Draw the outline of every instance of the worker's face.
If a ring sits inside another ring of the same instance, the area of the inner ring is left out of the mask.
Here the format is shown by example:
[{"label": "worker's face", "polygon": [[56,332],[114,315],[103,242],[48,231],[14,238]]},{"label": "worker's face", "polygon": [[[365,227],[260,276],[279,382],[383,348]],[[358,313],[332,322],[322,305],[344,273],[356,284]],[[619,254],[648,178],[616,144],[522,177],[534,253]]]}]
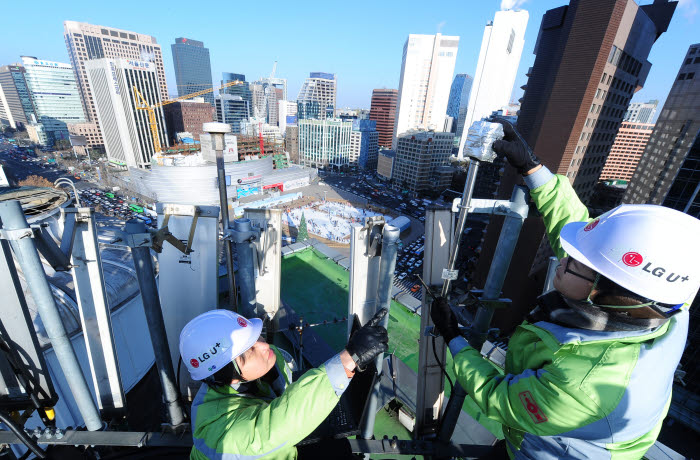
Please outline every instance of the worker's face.
[{"label": "worker's face", "polygon": [[596,275],[595,271],[576,260],[569,257],[565,257],[560,260],[559,266],[557,268],[555,277],[553,281],[554,288],[567,298],[574,300],[583,300],[587,299],[591,292]]},{"label": "worker's face", "polygon": [[[241,356],[235,359],[240,368],[242,377],[247,381],[255,380],[265,375],[275,364],[276,360],[276,356],[274,352],[261,336],[256,343]],[[233,380],[233,383],[239,383],[239,380]]]}]

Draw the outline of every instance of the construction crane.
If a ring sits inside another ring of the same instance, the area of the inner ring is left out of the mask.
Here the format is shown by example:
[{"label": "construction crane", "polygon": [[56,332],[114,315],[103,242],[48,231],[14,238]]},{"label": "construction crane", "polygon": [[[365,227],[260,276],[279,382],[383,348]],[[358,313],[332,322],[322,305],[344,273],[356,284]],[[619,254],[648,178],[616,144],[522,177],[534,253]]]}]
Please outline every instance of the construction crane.
[{"label": "construction crane", "polygon": [[[136,103],[135,109],[146,110],[148,113],[149,124],[151,132],[154,149],[156,154],[162,153],[162,147],[159,138],[155,113],[155,109],[167,105],[209,93],[210,92],[214,91],[214,87],[210,88],[175,98],[163,101],[153,105],[149,105],[139,90],[134,85],[133,88],[134,96]],[[231,86],[241,85],[245,83],[239,80],[235,80],[222,85],[217,89],[220,91]]]},{"label": "construction crane", "polygon": [[259,143],[260,147],[261,157],[264,156],[264,144],[262,128],[262,124],[263,123],[259,122]]}]

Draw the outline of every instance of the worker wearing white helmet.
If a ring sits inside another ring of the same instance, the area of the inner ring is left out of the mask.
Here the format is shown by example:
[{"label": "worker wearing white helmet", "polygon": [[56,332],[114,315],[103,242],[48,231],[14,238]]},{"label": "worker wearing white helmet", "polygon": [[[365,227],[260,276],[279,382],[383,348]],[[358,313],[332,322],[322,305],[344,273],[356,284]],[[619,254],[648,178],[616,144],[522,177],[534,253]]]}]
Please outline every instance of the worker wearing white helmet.
[{"label": "worker wearing white helmet", "polygon": [[227,310],[213,310],[197,316],[184,327],[180,335],[180,354],[192,378],[204,381],[192,404],[193,446],[190,459],[256,458],[295,459],[298,455],[296,445],[321,424],[337,404],[357,369],[361,370],[387,349],[388,338],[386,329],[378,324],[386,314],[386,310],[380,310],[369,322],[354,333],[345,349],[318,368],[309,370],[297,381],[293,383],[289,355],[261,339],[262,321],[256,318],[248,319]]},{"label": "worker wearing white helmet", "polygon": [[700,220],[675,210],[653,205],[622,205],[592,220],[565,176],[554,175],[540,162],[513,126],[504,120],[495,120],[504,125],[505,138],[493,144],[493,150],[521,172],[545,224],[549,241],[560,261],[553,283],[555,290],[540,297],[537,307],[510,337],[503,376],[460,336],[456,320],[445,298],[434,300],[430,316],[450,347],[458,381],[487,417],[502,423],[509,457],[533,459],[641,458],[655,441],[670,406],[673,378],[687,339],[688,307],[700,289]]}]

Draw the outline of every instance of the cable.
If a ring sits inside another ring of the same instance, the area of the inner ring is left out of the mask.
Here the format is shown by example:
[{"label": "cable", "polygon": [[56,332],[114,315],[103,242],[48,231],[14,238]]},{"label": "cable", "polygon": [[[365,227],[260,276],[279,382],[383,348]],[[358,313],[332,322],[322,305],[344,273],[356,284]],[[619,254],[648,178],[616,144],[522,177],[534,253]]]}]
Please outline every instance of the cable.
[{"label": "cable", "polygon": [[[454,385],[451,378],[446,371],[446,370],[439,358],[436,351],[435,338],[436,338],[433,334],[432,339],[432,346],[433,352],[435,359],[439,366],[442,372],[449,382],[450,386],[451,394],[454,387]],[[420,282],[423,286],[429,296],[430,295],[434,299],[438,298],[432,291],[429,287],[417,273],[415,276]],[[432,303],[431,306],[432,309]]]},{"label": "cable", "polygon": [[56,422],[49,419],[44,408],[39,399],[41,395],[48,400],[51,398],[36,380],[34,376],[30,374],[26,367],[22,365],[15,355],[15,353],[0,332],[0,351],[4,352],[8,363],[12,369],[18,381],[26,391],[29,398],[35,409],[38,413],[43,423],[47,426],[54,426]]},{"label": "cable", "polygon": [[25,433],[23,427],[19,427],[14,421],[9,414],[2,410],[0,410],[0,421],[6,425],[26,446],[33,453],[39,458],[43,459],[46,458],[46,452],[40,448],[36,442]]},{"label": "cable", "polygon": [[447,373],[445,368],[438,357],[436,350],[435,341],[436,336],[432,336],[432,347],[434,356],[443,374],[444,374],[448,381],[450,385],[450,392],[452,393],[454,386],[454,385],[450,377]]}]

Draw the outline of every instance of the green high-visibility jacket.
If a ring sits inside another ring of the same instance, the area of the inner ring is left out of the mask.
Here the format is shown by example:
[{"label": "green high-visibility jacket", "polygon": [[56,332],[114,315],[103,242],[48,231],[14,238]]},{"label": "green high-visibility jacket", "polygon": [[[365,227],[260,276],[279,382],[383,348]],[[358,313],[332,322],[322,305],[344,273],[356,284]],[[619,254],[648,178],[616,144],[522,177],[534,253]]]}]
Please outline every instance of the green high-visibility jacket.
[{"label": "green high-visibility jacket", "polygon": [[[510,457],[521,459],[640,459],[653,444],[669,409],[674,372],[681,357],[687,336],[688,312],[682,311],[654,330],[606,332],[577,329],[543,321],[532,324],[526,322],[519,326],[509,340],[504,376],[461,337],[453,339],[449,344],[454,360],[454,369],[459,382],[487,417],[502,423]],[[562,228],[567,222],[588,220],[587,210],[579,200],[566,177],[551,174],[545,167],[525,179],[531,190],[531,196],[543,217],[549,240],[558,257],[565,256],[558,238]]]},{"label": "green high-visibility jacket", "polygon": [[296,445],[321,424],[336,405],[350,382],[338,354],[319,367],[308,371],[297,381],[291,384],[291,369],[280,350],[271,345],[277,357],[276,364],[279,376],[273,387],[259,380],[255,381],[258,390],[248,393],[240,393],[231,386],[209,387],[203,383],[192,404],[193,437],[194,445],[190,455],[190,459],[221,459],[225,460],[266,459],[297,459]]}]

